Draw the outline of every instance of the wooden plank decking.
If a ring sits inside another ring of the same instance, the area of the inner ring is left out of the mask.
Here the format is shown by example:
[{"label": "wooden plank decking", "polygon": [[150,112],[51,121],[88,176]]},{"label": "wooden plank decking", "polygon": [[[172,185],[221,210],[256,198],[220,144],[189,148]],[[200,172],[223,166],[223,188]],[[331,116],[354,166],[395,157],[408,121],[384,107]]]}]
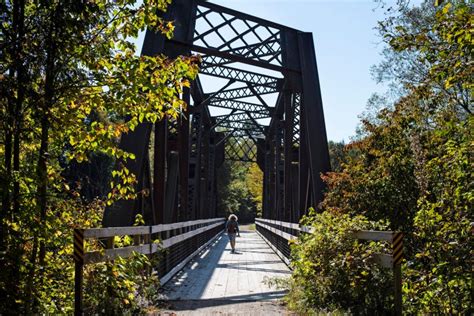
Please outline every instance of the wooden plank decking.
[{"label": "wooden plank decking", "polygon": [[277,277],[286,277],[290,276],[290,270],[255,231],[241,231],[241,237],[237,238],[236,253],[232,255],[228,237],[224,234],[217,238],[215,242],[192,260],[186,267],[164,286],[164,299],[173,301],[186,300],[220,300],[242,302],[269,301],[281,298],[286,293],[278,289],[269,287],[264,281],[268,278]]}]

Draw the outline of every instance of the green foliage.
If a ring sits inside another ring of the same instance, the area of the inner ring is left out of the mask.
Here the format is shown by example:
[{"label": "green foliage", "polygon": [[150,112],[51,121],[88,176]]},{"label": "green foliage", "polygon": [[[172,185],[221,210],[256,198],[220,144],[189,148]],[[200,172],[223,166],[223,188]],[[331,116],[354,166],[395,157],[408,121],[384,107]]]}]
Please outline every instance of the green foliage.
[{"label": "green foliage", "polygon": [[[120,199],[134,198],[142,192],[135,192],[136,177],[123,165],[125,161],[135,159],[134,155],[118,148],[118,141],[122,135],[134,130],[141,123],[152,123],[164,117],[177,118],[186,106],[180,95],[197,73],[197,58],[193,57],[137,56],[134,44],[129,40],[147,27],[168,37],[172,36],[173,24],[158,17],[157,10],[165,11],[171,0],[133,1],[100,1],[91,2],[69,1],[7,1],[0,4],[2,15],[2,53],[0,57],[0,170],[2,206],[1,217],[0,252],[1,265],[5,268],[0,271],[0,311],[7,313],[19,314],[46,313],[71,313],[73,299],[72,228],[99,227],[104,207]],[[105,189],[91,190],[87,187],[92,179],[75,173],[76,166],[92,166],[101,168],[96,172],[102,174],[101,187],[105,183],[110,191],[108,197]],[[132,279],[138,270],[131,267],[125,276]]]},{"label": "green foliage", "polygon": [[[259,182],[258,174],[254,171],[252,173],[252,164],[236,161],[228,161],[226,160],[218,171],[218,182],[217,189],[218,201],[217,207],[224,217],[232,213],[237,215],[241,223],[253,221],[257,213],[259,205],[258,202],[259,197],[257,187],[262,186],[262,182]],[[257,195],[252,195],[255,191]]]},{"label": "green foliage", "polygon": [[[397,99],[391,104],[386,97],[375,96],[371,99],[369,113],[364,114],[358,138],[337,152],[341,160],[340,168],[323,176],[328,186],[326,197],[321,206],[325,212],[310,219],[316,233],[302,237],[294,247],[296,271],[291,284],[290,305],[299,310],[307,311],[351,309],[354,313],[376,313],[382,310],[368,310],[376,306],[389,307],[392,302],[378,296],[381,291],[385,292],[386,276],[370,280],[373,292],[360,292],[363,298],[361,305],[351,304],[360,289],[342,288],[335,280],[345,280],[347,286],[354,276],[353,272],[339,267],[347,250],[354,251],[352,242],[338,237],[338,232],[348,225],[358,225],[361,214],[368,221],[386,222],[389,229],[405,232],[404,253],[406,261],[402,266],[404,311],[408,314],[472,314],[472,229],[474,202],[472,154],[473,150],[472,79],[472,6],[465,1],[445,1],[437,8],[428,0],[418,7],[396,6],[378,28],[388,45],[381,66],[375,70],[379,80],[395,82]],[[364,268],[377,276],[378,267],[368,266],[363,260],[358,262],[353,269]],[[334,263],[330,269],[324,269],[323,263]],[[360,260],[365,253],[355,251]]]},{"label": "green foliage", "polygon": [[342,172],[325,174],[324,178],[329,187],[323,206],[335,209],[343,213],[355,215],[363,214],[374,220],[386,219],[390,221],[391,229],[400,230],[407,232],[412,231],[411,225],[417,203],[419,191],[414,173],[415,165],[413,148],[414,134],[417,128],[416,115],[405,109],[411,107],[413,102],[408,99],[400,102],[394,111],[386,110],[379,112],[377,125],[365,122],[366,137],[347,146],[346,152],[354,152],[358,154],[347,155],[346,162],[342,164]]},{"label": "green foliage", "polygon": [[[218,209],[224,217],[234,212],[239,217],[239,221],[244,222],[252,222],[256,216],[260,216],[262,211],[263,191],[263,173],[257,164],[231,160],[225,160],[223,164],[218,170],[217,185],[217,194],[218,198],[217,205]],[[251,140],[245,139],[238,139],[230,137],[226,145],[229,152],[236,148],[234,160],[245,159],[244,146],[237,146],[235,142],[241,142],[248,145],[249,149],[256,150],[256,146]]]},{"label": "green foliage", "polygon": [[[103,203],[97,200],[85,206],[78,200],[61,201],[57,199],[54,203],[58,210],[48,210],[45,227],[39,231],[38,227],[29,227],[25,225],[18,226],[13,222],[7,222],[11,230],[18,229],[17,233],[23,237],[35,233],[39,238],[43,238],[48,248],[45,260],[46,264],[41,267],[41,273],[28,274],[35,268],[30,261],[25,259],[20,271],[23,275],[32,277],[29,279],[21,279],[20,289],[25,290],[31,286],[35,287],[33,292],[34,298],[38,305],[36,308],[47,314],[69,314],[73,312],[74,284],[73,280],[74,272],[74,266],[72,257],[73,249],[73,240],[72,227],[99,227],[101,219]],[[30,239],[23,244],[26,249],[32,249],[34,245],[34,240]],[[32,255],[29,250],[22,258],[27,258],[26,254]],[[4,305],[0,305],[1,310],[6,311]],[[26,309],[26,302],[21,302]],[[7,240],[10,245],[14,241]],[[3,283],[6,276],[2,276]]]},{"label": "green foliage", "polygon": [[428,313],[451,314],[462,314],[472,310],[472,286],[473,282],[471,261],[472,255],[472,227],[474,203],[474,185],[472,181],[473,169],[472,163],[474,119],[471,115],[468,120],[463,122],[455,121],[446,122],[445,128],[435,132],[434,138],[438,152],[426,165],[428,172],[430,184],[430,191],[420,199],[417,213],[414,219],[414,241],[416,248],[416,252],[406,272],[408,282],[404,289],[409,310]]},{"label": "green foliage", "polygon": [[248,171],[246,179],[246,183],[248,188],[256,207],[256,216],[261,218],[262,214],[263,192],[263,173],[257,163],[252,163]]},{"label": "green foliage", "polygon": [[390,289],[392,285],[390,271],[380,267],[369,259],[374,252],[384,252],[386,245],[374,242],[364,243],[357,240],[352,236],[356,230],[371,229],[384,230],[384,225],[371,223],[363,216],[351,217],[347,214],[339,215],[328,211],[317,214],[311,209],[309,215],[302,219],[302,224],[310,226],[315,230],[310,234],[303,234],[291,245],[293,273],[290,283],[289,295],[287,299],[291,308],[305,314],[308,313],[312,314],[322,311],[342,311],[361,314],[388,313],[393,300]]},{"label": "green foliage", "polygon": [[398,5],[387,13],[387,18],[379,23],[378,31],[388,45],[384,52],[384,60],[379,67],[375,67],[374,72],[378,81],[390,82],[403,94],[411,93],[415,89],[426,98],[432,98],[433,94],[445,98],[449,102],[472,114],[472,101],[473,90],[471,61],[472,57],[473,42],[472,37],[473,9],[470,1],[461,0],[459,1],[446,1],[440,6],[434,6],[432,1],[425,1],[419,6]]},{"label": "green foliage", "polygon": [[119,258],[112,263],[102,263],[87,267],[86,273],[87,277],[87,281],[84,288],[85,312],[87,314],[97,314],[114,315],[118,314],[133,315],[141,313],[147,308],[158,300],[158,294],[159,280],[156,272],[152,270],[152,263],[146,255],[139,254],[135,254],[130,257],[125,259]]},{"label": "green foliage", "polygon": [[[153,267],[157,266],[159,258],[157,254],[149,256],[134,252],[129,258],[118,258],[110,262],[102,263],[86,266],[84,273],[86,281],[84,288],[84,300],[86,305],[84,309],[87,314],[103,314],[107,315],[122,314],[133,315],[140,314],[144,314],[147,309],[157,303],[158,299],[158,292],[160,281],[156,271]],[[134,239],[130,236],[115,236],[113,241],[114,247],[125,247],[134,245]],[[103,250],[101,243],[97,242],[87,245],[89,251],[95,250],[99,251]],[[138,214],[135,220],[134,226],[145,225],[142,215]]]},{"label": "green foliage", "polygon": [[[424,25],[414,32],[403,25],[397,25],[392,32],[387,32],[385,36],[389,42],[390,46],[397,51],[417,51],[420,63],[429,64],[429,69],[423,81],[426,85],[437,88],[441,87],[448,91],[452,88],[457,86],[457,89],[471,89],[474,87],[470,77],[472,69],[468,65],[472,56],[473,41],[472,40],[472,24],[473,22],[472,7],[468,2],[460,1],[447,2],[435,12],[432,23]],[[461,105],[467,108],[472,105],[462,102]]]}]

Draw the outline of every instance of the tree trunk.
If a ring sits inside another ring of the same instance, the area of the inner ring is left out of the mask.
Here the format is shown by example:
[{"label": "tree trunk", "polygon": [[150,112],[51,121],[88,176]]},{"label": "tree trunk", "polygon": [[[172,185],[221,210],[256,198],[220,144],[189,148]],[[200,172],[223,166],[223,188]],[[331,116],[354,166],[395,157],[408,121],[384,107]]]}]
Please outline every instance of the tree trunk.
[{"label": "tree trunk", "polygon": [[[20,305],[16,302],[20,298],[21,272],[21,260],[23,253],[22,241],[21,236],[13,231],[8,230],[4,221],[6,219],[15,222],[20,212],[20,188],[19,181],[13,177],[13,172],[18,173],[20,170],[20,139],[22,120],[22,111],[25,95],[22,87],[25,75],[25,67],[23,64],[23,48],[24,38],[25,0],[13,1],[12,30],[12,42],[10,54],[13,60],[10,69],[9,74],[13,80],[12,92],[8,101],[8,107],[5,146],[5,169],[6,171],[3,197],[2,201],[3,205],[2,224],[2,248],[7,250],[7,259],[10,263],[6,276],[8,279],[6,289],[8,293],[8,307],[14,313],[20,311]],[[13,182],[13,195],[10,194],[12,180]],[[8,241],[8,245],[4,242]]]},{"label": "tree trunk", "polygon": [[13,107],[9,104],[12,102],[8,102],[4,132],[5,134],[5,148],[4,165],[5,173],[2,180],[2,211],[0,214],[1,225],[0,240],[0,251],[6,251],[7,247],[6,246],[7,228],[5,224],[5,219],[8,218],[11,210],[10,197],[9,193],[12,173],[11,174],[12,160],[12,133],[11,129],[12,123],[11,117],[12,109]]},{"label": "tree trunk", "polygon": [[[42,109],[40,145],[40,152],[37,166],[38,184],[38,204],[40,216],[40,223],[43,232],[46,220],[48,203],[47,194],[48,182],[47,167],[48,163],[50,116],[50,109],[54,106],[55,84],[55,75],[56,77],[55,61],[57,54],[57,47],[54,41],[55,34],[60,11],[60,3],[59,1],[54,10],[51,11],[51,22],[47,40],[47,53],[45,77],[45,90],[44,101]],[[45,264],[46,249],[44,239],[40,240],[39,255],[39,267],[43,268]],[[42,280],[41,276],[43,269],[40,269],[39,279]]]},{"label": "tree trunk", "polygon": [[33,287],[35,278],[42,284],[45,267],[46,247],[45,238],[39,238],[38,234],[45,234],[46,220],[48,201],[47,195],[48,185],[48,175],[47,171],[49,155],[49,144],[50,110],[54,103],[54,89],[55,71],[56,46],[53,39],[56,31],[56,26],[60,6],[58,3],[55,8],[51,10],[50,24],[46,41],[46,58],[44,96],[40,104],[39,112],[41,119],[40,142],[40,147],[36,170],[38,185],[36,196],[39,216],[39,233],[35,233],[33,249],[30,261],[31,261],[27,291],[27,299],[30,304],[28,307],[29,312],[37,313],[37,301],[34,299],[33,288],[37,286],[41,288],[40,283]]}]

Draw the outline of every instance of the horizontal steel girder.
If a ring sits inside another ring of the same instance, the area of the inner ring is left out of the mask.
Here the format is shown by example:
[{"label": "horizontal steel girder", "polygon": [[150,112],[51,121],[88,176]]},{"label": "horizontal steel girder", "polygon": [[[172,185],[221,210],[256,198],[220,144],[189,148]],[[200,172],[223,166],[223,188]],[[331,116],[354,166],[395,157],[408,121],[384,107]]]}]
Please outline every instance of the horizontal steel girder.
[{"label": "horizontal steel girder", "polygon": [[224,90],[217,93],[213,95],[213,98],[230,100],[243,98],[250,97],[257,97],[262,95],[274,93],[279,92],[279,88],[276,83],[271,86],[262,86],[256,85],[249,87],[244,87]]},{"label": "horizontal steel girder", "polygon": [[266,108],[264,105],[247,102],[241,101],[221,99],[216,98],[212,98],[208,106],[221,107],[219,108],[232,109],[253,113],[261,113],[266,115],[269,114],[271,115],[271,108]]},{"label": "horizontal steel girder", "polygon": [[265,137],[263,133],[259,130],[254,130],[256,129],[251,130],[243,129],[229,129],[228,128],[227,133],[232,133],[232,136],[235,137],[246,137],[251,136],[257,138]]},{"label": "horizontal steel girder", "polygon": [[259,85],[273,87],[281,85],[282,79],[266,75],[256,73],[239,69],[221,65],[214,59],[217,59],[212,56],[208,56],[204,58],[200,68],[200,74],[204,74],[221,78],[230,79],[247,83],[254,85]]},{"label": "horizontal steel girder", "polygon": [[231,121],[225,121],[220,124],[219,127],[224,128],[237,130],[241,130],[259,133],[261,134],[264,133],[264,127],[255,123],[254,121],[250,120],[246,121],[237,122]]},{"label": "horizontal steel girder", "polygon": [[242,112],[244,113],[234,113],[232,114],[215,116],[214,118],[218,119],[216,120],[221,120],[226,119],[227,121],[238,122],[249,121],[249,116],[253,118],[254,120],[259,119],[269,118],[270,116],[269,114],[259,113],[248,113]]}]

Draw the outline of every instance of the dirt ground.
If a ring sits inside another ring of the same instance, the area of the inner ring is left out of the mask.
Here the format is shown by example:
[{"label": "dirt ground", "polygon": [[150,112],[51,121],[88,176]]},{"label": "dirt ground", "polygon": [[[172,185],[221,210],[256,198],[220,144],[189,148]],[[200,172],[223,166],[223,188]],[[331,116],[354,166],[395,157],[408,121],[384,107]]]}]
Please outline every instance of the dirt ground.
[{"label": "dirt ground", "polygon": [[287,315],[298,315],[294,313],[288,312],[285,306],[280,301],[263,301],[243,302],[223,300],[197,300],[175,301],[167,301],[165,305],[159,311],[149,314],[155,316],[161,316],[202,315],[217,315],[221,316],[246,315],[258,316]]}]

